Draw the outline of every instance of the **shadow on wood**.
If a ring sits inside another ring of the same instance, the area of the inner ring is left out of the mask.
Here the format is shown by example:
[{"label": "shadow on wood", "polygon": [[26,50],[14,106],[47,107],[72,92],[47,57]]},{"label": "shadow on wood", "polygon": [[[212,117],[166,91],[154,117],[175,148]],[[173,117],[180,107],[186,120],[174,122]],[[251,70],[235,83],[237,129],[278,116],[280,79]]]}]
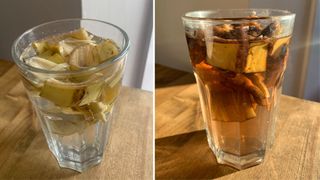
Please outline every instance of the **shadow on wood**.
[{"label": "shadow on wood", "polygon": [[165,66],[159,64],[155,64],[155,87],[158,88],[174,86],[181,85],[192,84],[196,82],[196,81],[193,74],[191,73],[178,70],[169,68]]},{"label": "shadow on wood", "polygon": [[156,179],[168,178],[177,179],[206,179],[217,178],[226,175],[230,174],[237,171],[229,166],[217,164],[216,158],[211,150],[208,145],[205,131],[203,130],[201,131],[197,131],[185,134],[178,135],[157,139],[155,143],[156,144],[155,153],[155,171]]}]

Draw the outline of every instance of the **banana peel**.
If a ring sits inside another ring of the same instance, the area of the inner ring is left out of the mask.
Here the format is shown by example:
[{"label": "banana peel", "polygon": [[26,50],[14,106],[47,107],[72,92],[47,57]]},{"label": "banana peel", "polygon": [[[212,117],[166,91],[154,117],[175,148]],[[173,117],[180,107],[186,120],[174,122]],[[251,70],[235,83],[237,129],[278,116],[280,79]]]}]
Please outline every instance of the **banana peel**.
[{"label": "banana peel", "polygon": [[92,113],[96,120],[97,118],[98,120],[106,122],[107,120],[106,113],[110,113],[112,109],[112,105],[107,105],[101,102],[91,102],[89,105],[89,107]]},{"label": "banana peel", "polygon": [[35,67],[40,69],[44,69],[49,70],[53,68],[58,65],[58,64],[43,58],[35,56],[36,57],[29,58],[31,59],[26,60],[26,64],[31,65],[29,66]]},{"label": "banana peel", "polygon": [[76,85],[73,83],[65,83],[54,79],[50,79],[46,81],[45,82],[40,92],[40,96],[49,100],[55,104],[62,107],[70,107],[87,104],[99,98],[102,87],[102,83],[93,84],[89,85]]},{"label": "banana peel", "polygon": [[70,55],[68,63],[74,68],[76,69],[98,65],[99,63],[98,53],[94,45],[89,44],[85,44],[87,45],[80,46],[75,49],[74,50]]},{"label": "banana peel", "polygon": [[281,51],[281,47],[284,45],[288,46],[290,42],[291,36],[287,36],[289,37],[280,38],[275,40],[273,44],[272,49],[270,52],[270,55],[274,57],[278,57],[280,55]]},{"label": "banana peel", "polygon": [[227,92],[221,93],[213,92],[210,94],[211,102],[211,109],[215,119],[219,121],[232,122],[242,122],[256,117],[255,106],[253,102],[251,102],[251,98],[249,93],[244,90],[237,90],[239,91],[231,92]]},{"label": "banana peel", "polygon": [[40,95],[40,96],[49,100],[55,104],[62,107],[70,107],[75,105],[78,104],[85,94],[85,87],[70,86],[70,84],[61,82],[57,80],[53,79],[49,79],[43,84],[45,85],[41,88]]},{"label": "banana peel", "polygon": [[[232,40],[223,42],[213,40],[213,42],[207,42],[207,53],[208,55],[207,62],[212,65],[219,68],[235,72],[243,73],[262,72],[266,71],[266,66],[268,50],[268,42],[263,41],[259,42],[249,42],[249,46],[247,50],[242,47],[240,43],[245,43],[243,42],[239,42]],[[239,63],[239,59],[246,61]],[[237,65],[241,63],[241,66]]]},{"label": "banana peel", "polygon": [[116,44],[116,43],[109,39],[107,39],[98,44],[96,47],[97,53],[98,51],[99,59],[100,63],[106,61],[115,56],[119,54],[119,49]]},{"label": "banana peel", "polygon": [[58,64],[63,63],[65,63],[64,57],[62,56],[58,53],[56,53],[50,50],[48,50],[44,51],[45,52],[39,54],[38,56],[42,58],[46,59]]},{"label": "banana peel", "polygon": [[121,86],[121,81],[118,81],[115,85],[111,87],[110,85],[106,84],[102,90],[101,97],[101,101],[106,104],[112,104],[115,100],[116,98],[119,94]]},{"label": "banana peel", "polygon": [[70,37],[81,40],[89,40],[91,39],[88,33],[84,28],[80,28],[80,29],[72,31],[64,36],[69,37]]},{"label": "banana peel", "polygon": [[100,96],[103,84],[103,82],[99,82],[99,83],[92,84],[86,87],[85,93],[80,103],[79,102],[79,106],[80,106],[91,103],[92,102],[98,99],[99,95]]}]

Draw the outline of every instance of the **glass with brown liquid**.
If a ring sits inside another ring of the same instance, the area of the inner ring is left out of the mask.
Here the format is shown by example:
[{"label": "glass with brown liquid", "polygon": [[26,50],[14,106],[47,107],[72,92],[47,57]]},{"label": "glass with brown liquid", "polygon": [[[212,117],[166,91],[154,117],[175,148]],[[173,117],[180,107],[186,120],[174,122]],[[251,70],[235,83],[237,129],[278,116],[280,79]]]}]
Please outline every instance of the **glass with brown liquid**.
[{"label": "glass with brown liquid", "polygon": [[230,165],[238,169],[243,169],[261,163],[264,158],[266,150],[272,144],[274,133],[274,127],[285,68],[287,63],[290,41],[295,15],[289,12],[277,10],[247,9],[249,10],[225,10],[188,12],[183,18],[190,57],[199,90],[202,112],[205,122],[209,146],[215,154],[219,163]]}]

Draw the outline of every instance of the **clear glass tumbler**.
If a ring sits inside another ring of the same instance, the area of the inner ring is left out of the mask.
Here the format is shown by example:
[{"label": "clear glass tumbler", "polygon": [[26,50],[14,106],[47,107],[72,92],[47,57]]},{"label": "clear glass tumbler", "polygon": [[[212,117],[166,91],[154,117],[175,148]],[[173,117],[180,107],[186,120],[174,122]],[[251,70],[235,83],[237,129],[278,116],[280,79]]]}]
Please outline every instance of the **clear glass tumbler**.
[{"label": "clear glass tumbler", "polygon": [[[126,32],[115,25],[102,21],[86,19],[65,19],[42,24],[31,29],[22,34],[14,43],[12,49],[12,56],[20,71],[21,76],[29,98],[31,101],[36,112],[48,144],[49,148],[56,158],[60,166],[81,172],[101,162],[108,137],[113,108],[121,86],[125,63],[129,47],[129,40]],[[21,55],[30,43],[50,36],[69,32],[82,27],[94,35],[93,40],[98,41],[102,38],[107,39],[111,39],[120,47],[120,53],[111,59],[93,67],[86,68],[72,71],[59,71],[45,70],[30,66],[22,60]],[[90,102],[85,102],[81,101],[80,105],[74,107],[70,102],[75,96],[89,97]],[[50,82],[55,82],[56,79],[60,83],[47,83]],[[45,93],[50,93],[50,96],[44,96]]]},{"label": "clear glass tumbler", "polygon": [[295,14],[286,11],[266,9],[231,9],[227,10],[197,11],[186,13],[182,18],[184,24],[189,53],[200,96],[201,106],[206,128],[208,143],[216,156],[218,163],[230,165],[238,169],[242,169],[259,164],[263,161],[266,150],[272,144],[274,133],[274,126],[285,68],[287,63],[290,41],[294,23]]}]

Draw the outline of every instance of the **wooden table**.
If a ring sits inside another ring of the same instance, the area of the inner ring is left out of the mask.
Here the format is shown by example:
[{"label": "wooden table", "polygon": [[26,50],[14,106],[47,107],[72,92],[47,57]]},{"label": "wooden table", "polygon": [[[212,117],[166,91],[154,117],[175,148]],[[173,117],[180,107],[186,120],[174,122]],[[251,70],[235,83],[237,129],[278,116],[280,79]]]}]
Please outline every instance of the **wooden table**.
[{"label": "wooden table", "polygon": [[136,89],[125,87],[122,88],[118,104],[121,108],[114,112],[114,120],[112,124],[109,144],[105,151],[105,157],[101,164],[81,173],[72,170],[59,168],[58,164],[48,148],[43,134],[35,118],[32,113],[31,105],[27,99],[23,86],[19,79],[17,68],[11,62],[0,61],[0,85],[1,89],[0,94],[0,179],[86,179],[152,179],[153,166],[152,165],[153,154],[152,150],[153,144],[153,120],[153,112],[152,93]]},{"label": "wooden table", "polygon": [[[155,174],[157,179],[173,178],[184,179],[209,179],[213,178],[230,179],[306,179],[320,180],[320,103],[313,102],[287,96],[282,96],[281,98],[279,118],[276,125],[276,135],[274,144],[271,150],[268,152],[264,163],[260,165],[239,171],[227,166],[217,164],[216,160],[212,152],[208,146],[205,133],[203,129],[202,118],[196,85],[192,74],[171,69],[160,65],[156,65],[156,117],[156,133]],[[169,75],[174,75],[171,79]]]}]

